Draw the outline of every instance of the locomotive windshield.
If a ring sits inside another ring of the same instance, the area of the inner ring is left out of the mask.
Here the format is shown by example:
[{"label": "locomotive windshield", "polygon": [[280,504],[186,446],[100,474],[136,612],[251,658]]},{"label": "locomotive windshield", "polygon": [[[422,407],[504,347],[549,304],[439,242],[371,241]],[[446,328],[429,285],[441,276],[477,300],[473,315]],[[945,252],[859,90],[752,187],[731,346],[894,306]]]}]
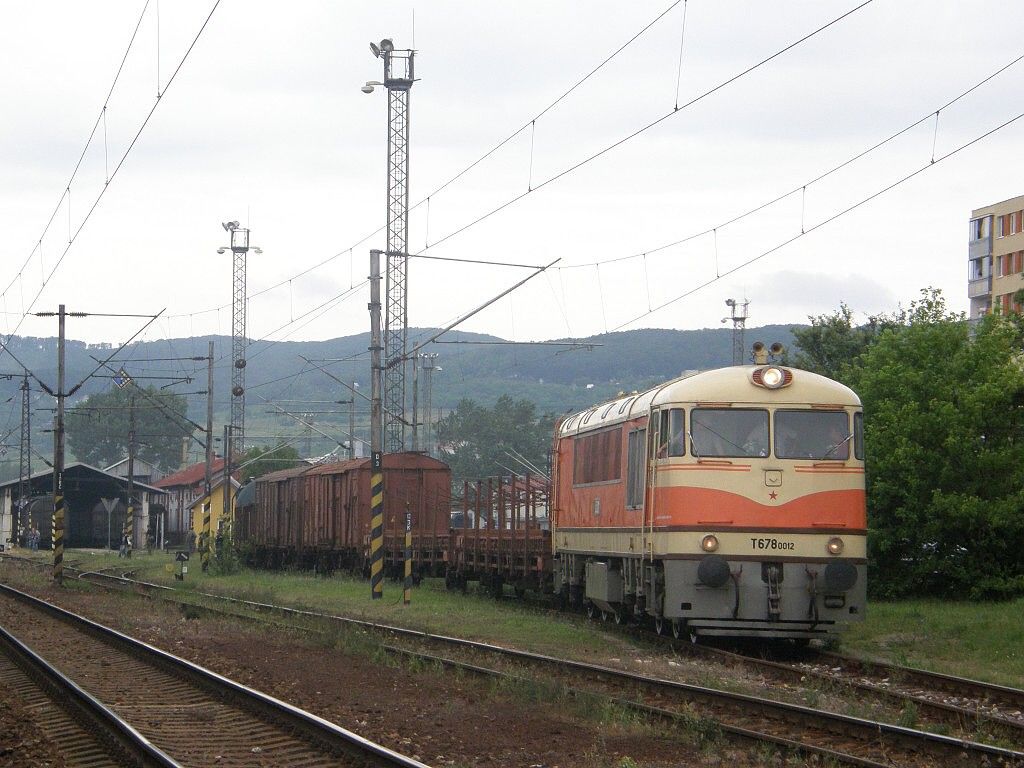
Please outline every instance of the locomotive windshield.
[{"label": "locomotive windshield", "polygon": [[767,411],[750,409],[716,408],[695,408],[691,413],[691,426],[690,437],[692,454],[696,457],[766,457],[769,449],[768,426],[769,419]]},{"label": "locomotive windshield", "polygon": [[845,460],[849,458],[851,435],[849,428],[849,417],[845,411],[780,410],[775,412],[775,454],[777,458],[801,459],[805,458],[823,460]]}]

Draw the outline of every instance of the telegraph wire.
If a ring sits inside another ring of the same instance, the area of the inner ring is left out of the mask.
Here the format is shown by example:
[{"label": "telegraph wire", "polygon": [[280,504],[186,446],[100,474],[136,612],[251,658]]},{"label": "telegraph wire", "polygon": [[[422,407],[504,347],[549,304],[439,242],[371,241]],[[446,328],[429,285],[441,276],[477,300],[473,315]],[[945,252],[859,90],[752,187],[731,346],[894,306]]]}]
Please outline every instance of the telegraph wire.
[{"label": "telegraph wire", "polygon": [[39,290],[28,306],[12,332],[8,334],[8,341],[15,335],[45,289],[47,284],[61,265],[75,241],[86,225],[99,204],[108,188],[141,136],[167,91],[170,88],[222,0],[215,0],[214,5],[168,80],[161,95],[155,101],[123,154],[116,164],[109,178],[100,191],[72,236],[69,232],[69,242],[44,280]]},{"label": "telegraph wire", "polygon": [[527,191],[514,196],[491,210],[437,240],[431,247],[435,247],[464,232],[518,202],[529,195],[571,174],[593,161],[621,146],[704,99],[798,46],[872,3],[875,0],[865,0],[863,2],[779,50],[696,96],[689,101],[673,109],[629,134],[557,173]]},{"label": "telegraph wire", "polygon": [[[429,212],[429,199],[445,189],[507,144],[572,93],[634,42],[684,0],[676,0],[643,28],[608,56],[527,122],[474,161],[455,174],[409,208],[410,213],[426,203]],[[284,286],[291,281],[302,277],[330,263],[346,253],[350,254],[350,272],[352,251],[383,231],[386,227],[383,225],[346,248],[300,271],[289,277],[249,295],[250,299],[255,298]],[[223,305],[219,307],[167,316],[174,318],[210,313],[225,308],[230,305]],[[423,254],[408,254],[412,257],[419,257]],[[424,251],[428,249],[430,245],[425,245]]]},{"label": "telegraph wire", "polygon": [[[665,250],[708,235],[715,235],[717,231],[738,222],[798,193],[805,196],[806,188],[821,181],[888,144],[952,106],[1009,68],[1024,60],[1023,53],[1008,63],[983,78],[941,106],[937,110],[933,110],[883,139],[803,183],[789,190],[713,226],[679,239],[634,254],[579,264],[572,264],[556,267],[557,271],[587,268],[640,258]],[[934,158],[934,145],[931,162],[937,162]]]},{"label": "telegraph wire", "polygon": [[[121,61],[110,87],[100,112],[78,160],[66,185],[66,189],[70,189],[71,185],[74,181],[95,135],[99,125],[102,119],[104,126],[104,135],[106,135],[106,127],[105,118],[107,106],[123,70],[125,63],[133,45],[149,4],[149,0],[146,0]],[[66,195],[66,190],[61,195],[42,232],[37,241],[40,245],[58,213]],[[37,249],[35,246],[32,251],[1,294],[5,296],[14,283],[21,275]]]},{"label": "telegraph wire", "polygon": [[940,163],[981,141],[1024,117],[1023,112],[997,126],[922,166],[894,182],[864,198],[854,204],[811,226],[804,231],[741,263],[679,295],[615,327],[612,331],[618,331],[642,318],[659,311],[756,262],[862,206]]}]

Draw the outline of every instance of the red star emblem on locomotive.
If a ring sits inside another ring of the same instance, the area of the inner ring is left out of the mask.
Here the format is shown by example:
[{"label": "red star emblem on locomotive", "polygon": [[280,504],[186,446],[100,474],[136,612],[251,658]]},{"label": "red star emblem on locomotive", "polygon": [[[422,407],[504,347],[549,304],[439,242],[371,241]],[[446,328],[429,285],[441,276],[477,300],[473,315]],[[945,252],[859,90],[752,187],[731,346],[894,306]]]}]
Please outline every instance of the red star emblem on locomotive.
[{"label": "red star emblem on locomotive", "polygon": [[769,495],[770,499],[772,500],[776,500],[778,495],[776,491],[771,491]]}]

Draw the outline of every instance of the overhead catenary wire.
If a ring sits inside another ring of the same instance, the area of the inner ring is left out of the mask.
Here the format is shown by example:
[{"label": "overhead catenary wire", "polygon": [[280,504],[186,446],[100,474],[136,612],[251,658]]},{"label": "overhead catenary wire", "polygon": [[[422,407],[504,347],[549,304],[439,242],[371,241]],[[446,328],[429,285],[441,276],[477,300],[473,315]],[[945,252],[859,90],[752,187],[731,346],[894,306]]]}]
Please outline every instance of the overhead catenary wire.
[{"label": "overhead catenary wire", "polygon": [[908,174],[827,218],[765,251],[692,288],[677,296],[662,303],[651,310],[638,315],[612,329],[618,331],[647,316],[661,310],[750,265],[755,263],[828,224],[857,209],[878,197],[914,178],[925,171],[981,141],[1024,117],[1024,111],[1015,116],[939,157],[935,158]]},{"label": "overhead catenary wire", "polygon": [[[648,31],[684,0],[676,0],[665,9],[552,101],[519,127],[480,156],[450,177],[410,207],[409,212],[417,210],[421,205],[426,205],[429,212],[431,198],[446,189],[494,154],[564,100]],[[298,279],[330,263],[346,253],[350,255],[350,270],[352,251],[386,229],[382,225],[346,248],[278,282],[248,295],[250,299],[258,297],[284,286],[293,280]],[[174,318],[217,312],[230,305],[216,307],[168,316]],[[429,248],[429,230],[427,235],[424,251]],[[410,256],[417,256],[422,254],[410,254]]]},{"label": "overhead catenary wire", "polygon": [[[708,235],[718,236],[716,232],[764,210],[769,207],[798,193],[805,199],[806,189],[871,154],[929,120],[937,113],[944,111],[1010,68],[1024,60],[1023,53],[973,84],[935,110],[930,110],[926,114],[855,154],[797,186],[730,217],[712,226],[678,239],[623,256],[581,263],[558,265],[557,271],[591,268],[597,265],[605,265],[645,257]],[[934,145],[932,155],[934,162]]]},{"label": "overhead catenary wire", "polygon": [[8,335],[8,341],[16,334],[25,318],[38,301],[50,280],[63,263],[73,244],[85,227],[101,201],[129,155],[137,143],[167,91],[174,82],[222,0],[214,0],[214,4],[198,31],[167,81],[162,94],[155,101],[111,173],[109,179],[102,187],[73,234],[69,236],[69,241],[44,279],[40,288],[25,309],[23,316]]}]

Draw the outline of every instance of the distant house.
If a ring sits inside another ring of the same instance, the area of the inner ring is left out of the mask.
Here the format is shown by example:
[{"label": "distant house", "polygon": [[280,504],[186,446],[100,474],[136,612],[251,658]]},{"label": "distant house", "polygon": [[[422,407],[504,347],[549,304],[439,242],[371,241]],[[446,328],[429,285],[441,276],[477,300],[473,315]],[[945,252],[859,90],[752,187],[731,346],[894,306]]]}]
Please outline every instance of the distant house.
[{"label": "distant house", "polygon": [[[152,484],[164,477],[164,474],[157,465],[137,457],[134,459],[133,474],[134,481],[148,484]],[[128,458],[125,458],[104,469],[105,472],[123,478],[127,478]]]},{"label": "distant house", "polygon": [[[170,546],[181,546],[187,544],[188,532],[192,529],[191,506],[204,495],[205,475],[205,462],[199,462],[155,482],[154,485],[166,493],[164,503],[167,508],[166,540]],[[224,467],[224,458],[216,458],[212,465],[212,483],[222,482]]]},{"label": "distant house", "polygon": [[[211,510],[211,533],[215,536],[225,518],[224,511],[224,499],[223,474],[212,488],[211,495],[212,499]],[[202,508],[206,500],[206,495],[201,495],[188,506],[191,520],[191,529],[195,533],[197,540],[202,532],[203,524]],[[239,482],[232,477],[228,508],[229,512],[226,519],[232,519],[235,506],[235,496],[240,486]]]}]

